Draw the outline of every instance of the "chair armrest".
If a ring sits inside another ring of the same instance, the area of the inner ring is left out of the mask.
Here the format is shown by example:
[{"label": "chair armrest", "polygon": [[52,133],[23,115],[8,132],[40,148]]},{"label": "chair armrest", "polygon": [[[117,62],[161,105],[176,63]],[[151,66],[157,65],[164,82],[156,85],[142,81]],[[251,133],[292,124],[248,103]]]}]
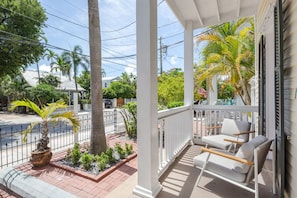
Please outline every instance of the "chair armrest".
[{"label": "chair armrest", "polygon": [[234,143],[240,145],[244,144],[246,142],[242,142],[230,139],[226,138],[224,138],[224,141]]},{"label": "chair armrest", "polygon": [[236,136],[248,134],[253,133],[255,133],[255,131],[244,131],[246,132],[241,132],[235,133],[232,135]]},{"label": "chair armrest", "polygon": [[223,127],[219,125],[219,126],[206,127],[206,129],[212,129],[221,128]]},{"label": "chair armrest", "polygon": [[224,153],[214,150],[203,147],[201,148],[203,152],[209,152],[209,153],[224,157],[238,162],[251,166],[255,165],[254,164],[254,162],[246,160],[246,159],[239,158],[235,156]]}]

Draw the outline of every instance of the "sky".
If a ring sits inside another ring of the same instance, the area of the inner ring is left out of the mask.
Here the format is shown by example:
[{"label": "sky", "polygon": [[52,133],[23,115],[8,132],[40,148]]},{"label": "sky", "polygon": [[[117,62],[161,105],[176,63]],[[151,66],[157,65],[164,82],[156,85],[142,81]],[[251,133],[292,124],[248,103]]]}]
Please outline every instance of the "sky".
[{"label": "sky", "polygon": [[[102,48],[102,65],[107,77],[113,77],[120,76],[124,72],[136,74],[136,0],[99,0],[100,23]],[[45,8],[48,19],[46,22],[47,27],[43,28],[48,44],[55,47],[51,48],[56,54],[61,55],[64,49],[72,51],[76,45],[82,46],[83,54],[89,56],[88,29],[88,13],[87,0],[40,0],[41,5]],[[166,1],[158,0],[158,38],[161,37],[162,45],[167,46],[167,52],[162,55],[162,59],[163,71],[167,71],[173,68],[183,68],[183,48],[184,46],[182,42],[183,38],[183,28],[166,3]],[[46,71],[50,71],[49,60],[44,59],[39,61],[40,70]],[[194,50],[194,58],[198,58],[197,50]],[[29,69],[36,70],[36,65],[32,65]],[[157,63],[160,64],[160,59]]]}]

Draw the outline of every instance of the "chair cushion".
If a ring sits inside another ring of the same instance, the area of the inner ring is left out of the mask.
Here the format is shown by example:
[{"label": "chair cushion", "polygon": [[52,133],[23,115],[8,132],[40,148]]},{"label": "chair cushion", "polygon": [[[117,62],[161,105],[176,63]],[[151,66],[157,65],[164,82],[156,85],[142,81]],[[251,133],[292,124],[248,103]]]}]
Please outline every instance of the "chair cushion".
[{"label": "chair cushion", "polygon": [[[232,166],[234,161],[227,158],[222,157],[217,155],[211,154],[209,160],[205,169],[209,171],[213,172],[222,176],[229,179],[234,180],[241,183],[245,182],[246,176],[246,174],[244,174],[237,172],[233,171]],[[204,153],[198,155],[193,158],[194,165],[199,168],[202,168],[206,160],[209,153],[208,152],[204,152]]]},{"label": "chair cushion", "polygon": [[227,150],[232,143],[230,142],[224,141],[225,138],[238,141],[241,142],[245,142],[245,140],[240,138],[236,139],[238,138],[234,136],[224,135],[226,134],[219,134],[221,135],[204,136],[202,137],[202,141],[211,146],[213,146],[222,149]]},{"label": "chair cushion", "polygon": [[[246,143],[243,144],[239,149],[235,156],[239,158],[245,159],[249,161],[253,161],[254,149],[263,143],[267,140],[267,138],[261,135],[259,135],[250,141]],[[250,166],[239,162],[234,161],[233,166],[233,170],[240,173],[244,173],[244,174],[248,172],[250,168]]]},{"label": "chair cushion", "polygon": [[[234,133],[243,132],[249,131],[250,129],[251,123],[247,121],[239,121],[227,118],[224,118],[222,125],[221,133],[224,134],[228,135],[233,136]],[[248,141],[249,137],[249,134],[245,134],[245,135],[238,136],[242,139],[244,139],[244,142]]]}]

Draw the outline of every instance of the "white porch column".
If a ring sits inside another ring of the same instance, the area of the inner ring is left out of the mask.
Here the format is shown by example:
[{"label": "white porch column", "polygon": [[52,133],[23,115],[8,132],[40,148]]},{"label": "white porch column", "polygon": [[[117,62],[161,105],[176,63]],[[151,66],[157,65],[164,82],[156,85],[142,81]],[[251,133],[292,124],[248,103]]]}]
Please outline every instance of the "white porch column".
[{"label": "white porch column", "polygon": [[137,184],[133,192],[135,194],[142,197],[156,197],[161,190],[161,186],[159,182],[158,169],[158,151],[157,110],[157,0],[136,0],[136,20],[137,42],[137,125],[138,157],[138,179]]},{"label": "white porch column", "polygon": [[[184,105],[193,105],[194,97],[194,87],[193,66],[193,25],[192,21],[187,21],[185,26],[184,35]],[[193,111],[190,111],[186,118],[187,124],[184,125],[189,128],[185,131],[188,131],[189,137],[191,139],[192,139],[193,133]]]},{"label": "white porch column", "polygon": [[186,24],[184,32],[184,104],[187,105],[191,105],[193,104],[194,96],[194,88],[193,69],[193,28],[192,21],[187,21]]}]

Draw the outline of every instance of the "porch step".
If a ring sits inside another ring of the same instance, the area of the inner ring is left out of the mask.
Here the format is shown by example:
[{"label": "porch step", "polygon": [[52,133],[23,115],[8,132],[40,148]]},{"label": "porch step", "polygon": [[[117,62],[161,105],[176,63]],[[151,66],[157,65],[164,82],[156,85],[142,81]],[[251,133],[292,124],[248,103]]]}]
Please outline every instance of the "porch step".
[{"label": "porch step", "polygon": [[44,182],[34,177],[24,173],[12,167],[8,167],[1,170],[0,171],[0,188],[8,189],[18,195],[22,197],[29,198],[55,198],[60,197],[75,198],[77,197],[57,187],[50,184]]}]

